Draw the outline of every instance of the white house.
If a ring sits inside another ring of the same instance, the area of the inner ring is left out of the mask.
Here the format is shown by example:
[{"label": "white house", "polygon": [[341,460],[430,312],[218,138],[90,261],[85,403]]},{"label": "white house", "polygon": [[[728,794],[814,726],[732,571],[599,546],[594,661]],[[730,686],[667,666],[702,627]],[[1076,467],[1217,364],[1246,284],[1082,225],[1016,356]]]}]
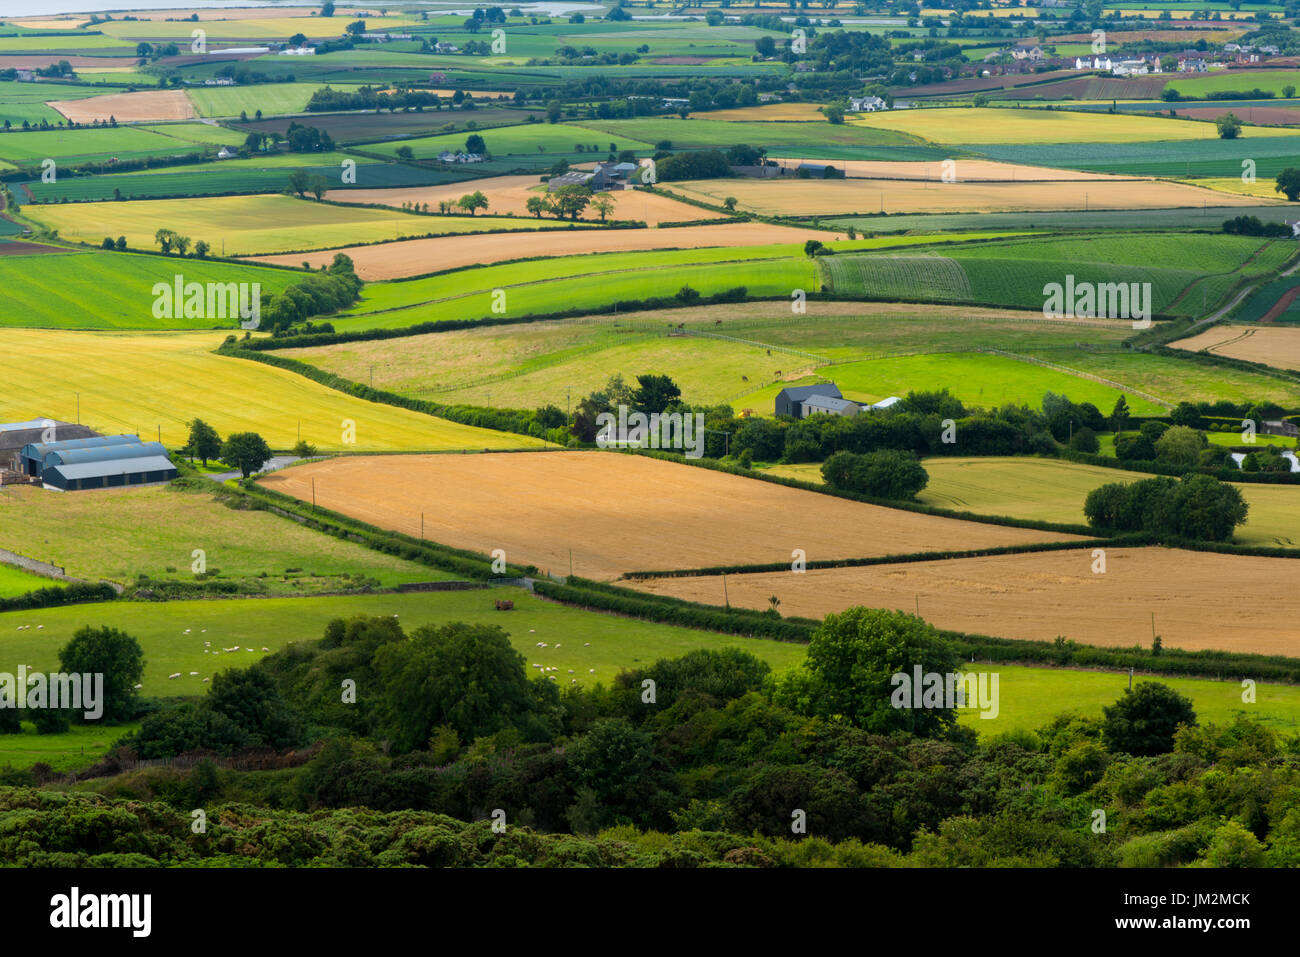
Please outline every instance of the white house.
[{"label": "white house", "polygon": [[238,154],[233,150],[228,147],[224,147],[218,152],[217,157],[219,160],[223,160],[235,158]]},{"label": "white house", "polygon": [[1082,57],[1076,58],[1075,65],[1075,69],[1084,70],[1112,71],[1113,67],[1113,61],[1108,57],[1098,57]]},{"label": "white house", "polygon": [[850,112],[872,112],[886,109],[886,103],[881,97],[875,96],[868,96],[864,97],[855,97],[850,99]]},{"label": "white house", "polygon": [[316,50],[314,47],[306,46],[300,47],[291,47],[280,50],[278,55],[296,55],[301,56],[316,55]]},{"label": "white house", "polygon": [[1149,71],[1148,64],[1143,60],[1123,60],[1113,66],[1112,71],[1116,76],[1146,75]]}]

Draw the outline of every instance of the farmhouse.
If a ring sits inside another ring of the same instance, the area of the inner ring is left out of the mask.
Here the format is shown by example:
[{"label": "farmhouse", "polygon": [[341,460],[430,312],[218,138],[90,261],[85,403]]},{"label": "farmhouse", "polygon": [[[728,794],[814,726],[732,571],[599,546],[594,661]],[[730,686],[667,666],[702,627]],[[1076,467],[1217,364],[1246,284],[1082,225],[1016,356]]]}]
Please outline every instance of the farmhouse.
[{"label": "farmhouse", "polygon": [[175,478],[179,473],[168,457],[165,447],[159,442],[143,442],[135,435],[116,435],[27,444],[20,452],[21,468],[26,475],[39,481],[44,487],[64,491],[117,487],[165,482]]},{"label": "farmhouse", "polygon": [[850,99],[850,112],[873,112],[886,109],[886,104],[883,98],[876,96],[868,96],[864,97],[856,97]]},{"label": "farmhouse", "polygon": [[32,421],[0,424],[0,472],[21,472],[21,452],[24,447],[47,438],[54,440],[86,439],[95,437],[99,434],[82,425],[66,423],[47,418],[39,418]]}]

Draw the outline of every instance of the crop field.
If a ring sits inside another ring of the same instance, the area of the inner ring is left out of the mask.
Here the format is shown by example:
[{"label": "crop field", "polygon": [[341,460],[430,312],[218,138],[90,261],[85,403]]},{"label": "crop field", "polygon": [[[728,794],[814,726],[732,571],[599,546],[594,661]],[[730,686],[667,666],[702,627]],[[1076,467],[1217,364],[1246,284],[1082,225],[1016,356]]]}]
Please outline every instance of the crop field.
[{"label": "crop field", "polygon": [[[1186,125],[1207,129],[1210,138],[1189,150],[1186,141],[1169,139],[1156,142],[1087,142],[1019,144],[1011,143],[973,143],[970,148],[991,159],[1006,162],[1031,162],[1049,166],[1123,174],[1169,177],[1240,177],[1243,170],[1243,146],[1240,140],[1215,139],[1213,123],[1192,123]],[[1249,158],[1255,160],[1257,178],[1272,178],[1294,163],[1297,147],[1297,140],[1278,129],[1246,126],[1242,136],[1249,136]],[[1103,114],[1103,120],[1120,118]],[[1179,123],[1175,119],[1158,122]]]},{"label": "crop field", "polygon": [[17,567],[5,564],[0,564],[0,598],[8,598],[20,595],[38,589],[61,584],[55,580],[31,573]]},{"label": "crop field", "polygon": [[[972,158],[963,158],[959,160],[950,160],[951,166],[943,161],[865,161],[845,160],[834,163],[836,168],[843,171],[847,177],[877,180],[920,180],[945,183],[945,174],[955,183],[978,182],[1005,182],[1028,183],[1048,181],[1059,182],[1085,180],[1113,182],[1120,178],[1105,174],[1068,170],[1024,164],[1004,163]],[[815,158],[783,158],[776,161],[780,167],[793,173],[801,163],[818,163],[822,161]]]},{"label": "crop field", "polygon": [[[674,149],[725,148],[735,144],[765,145],[774,158],[791,149],[813,149],[817,156],[835,155],[826,151],[826,147],[848,147],[866,151],[857,157],[863,159],[940,159],[944,157],[925,155],[931,152],[916,138],[905,133],[858,123],[831,124],[739,122],[714,119],[707,116],[685,119],[666,117],[619,120],[589,120],[582,123],[583,128],[592,130],[594,136],[615,135],[650,144],[668,140]],[[872,155],[873,148],[907,148],[919,148],[919,156],[893,155],[886,149]]]},{"label": "crop field", "polygon": [[[305,110],[312,96],[323,85],[312,83],[272,83],[253,86],[212,87],[194,88],[186,91],[194,109],[198,115],[206,118],[223,117],[237,117],[245,113],[251,117],[261,110],[264,115],[301,113]],[[346,84],[330,84],[333,89],[343,92],[353,92],[358,86]]]},{"label": "crop field", "polygon": [[[454,203],[468,192],[481,191],[490,202],[485,212],[494,215],[511,214],[534,220],[536,215],[528,211],[526,204],[529,198],[547,195],[545,186],[534,175],[492,177],[468,183],[429,186],[416,188],[332,190],[325,195],[327,200],[398,207],[408,203],[426,204],[436,212],[439,202]],[[606,194],[615,206],[608,218],[616,220],[639,220],[653,227],[665,222],[677,222],[719,218],[725,215],[684,203],[662,194],[639,191],[613,191]],[[579,220],[599,221],[599,212],[588,206]],[[357,177],[357,187],[370,182],[360,167]]]},{"label": "crop field", "polygon": [[[170,447],[180,447],[188,438],[188,422],[198,415],[224,435],[239,431],[259,431],[274,449],[289,449],[301,438],[325,450],[465,450],[539,448],[545,443],[525,436],[484,430],[361,399],[332,390],[296,374],[251,361],[214,355],[210,352],[224,340],[225,333],[155,334],[104,334],[13,329],[0,331],[0,374],[12,379],[34,363],[56,362],[61,370],[61,392],[46,395],[44,413],[64,421],[76,421],[79,394],[80,422],[106,433],[128,432],[156,438]],[[0,397],[0,421],[19,421],[29,407],[27,395],[12,390]],[[355,443],[344,442],[348,422],[355,424]],[[141,380],[151,383],[148,391],[137,388]]]},{"label": "crop field", "polygon": [[947,183],[878,179],[787,180],[725,179],[669,183],[666,188],[687,197],[720,206],[727,196],[736,197],[739,207],[767,215],[812,216],[817,215],[980,212],[1025,212],[1079,209],[1124,209],[1199,206],[1211,202],[1218,206],[1259,205],[1259,198],[1241,197],[1181,183],[1134,180],[1045,182],[968,182]]},{"label": "crop field", "polygon": [[[228,194],[270,193],[283,191],[293,170],[301,169],[311,176],[320,175],[335,181],[340,177],[342,154],[325,155],[312,154],[308,165],[304,165],[305,158],[300,153],[223,161],[217,169],[209,165],[165,167],[148,171],[68,177],[49,184],[36,180],[21,183],[15,194],[18,201],[115,201],[118,195],[127,200],[168,198]],[[359,181],[411,187],[458,180],[464,174],[358,159],[356,173]],[[331,192],[332,198],[357,202],[352,194],[359,187],[344,184]]]},{"label": "crop field", "polygon": [[47,105],[47,100],[57,98],[69,103],[79,98],[101,95],[103,90],[88,85],[70,84],[58,86],[57,94],[52,94],[49,88],[40,85],[11,81],[1,81],[0,86],[0,126],[7,120],[14,126],[21,127],[23,122],[38,123],[42,121],[57,124],[62,117],[58,111]]},{"label": "crop field", "polygon": [[72,100],[51,100],[48,105],[69,120],[81,124],[115,121],[119,123],[151,122],[193,119],[197,114],[185,90],[155,90],[148,91],[108,94]]},{"label": "crop field", "polygon": [[1236,207],[1221,207],[1217,205],[1212,207],[1140,210],[1100,210],[1021,213],[969,213],[905,215],[823,216],[817,219],[824,228],[845,229],[850,228],[870,234],[877,231],[947,231],[1013,229],[1064,231],[1092,231],[1104,229],[1144,229],[1163,228],[1173,230],[1217,228],[1224,220],[1240,215],[1254,216],[1266,222],[1281,222],[1293,215],[1287,205]]},{"label": "crop field", "polygon": [[[487,267],[469,272],[452,272],[407,284],[395,283],[371,287],[374,297],[365,300],[350,313],[332,321],[338,331],[404,327],[431,320],[488,318],[494,315],[546,315],[580,308],[614,316],[618,303],[676,296],[686,286],[705,296],[720,294],[744,286],[749,296],[789,298],[792,289],[803,289],[811,293],[820,288],[816,268],[811,260],[786,257],[751,260],[726,248],[667,253],[602,254],[607,257],[628,257],[622,268],[608,268],[592,256],[585,265],[565,264],[564,269],[573,273],[565,278],[543,279],[549,260]],[[697,265],[684,258],[686,253],[716,255]],[[498,277],[506,279],[503,287],[482,285]],[[504,289],[504,301],[493,292],[496,288]],[[478,287],[480,291],[457,292],[466,287]],[[658,260],[631,257],[665,257]]]},{"label": "crop field", "polygon": [[366,280],[392,280],[425,274],[435,269],[442,270],[541,256],[583,256],[609,253],[739,246],[750,247],[756,243],[791,244],[813,239],[824,240],[836,235],[816,230],[765,224],[729,223],[714,225],[644,229],[588,230],[552,230],[542,233],[464,235],[354,247],[313,253],[258,257],[249,261],[294,266],[308,261],[314,268],[328,264],[339,250],[352,257],[358,276]]},{"label": "crop field", "polygon": [[[617,153],[627,149],[645,149],[652,145],[626,135],[608,133],[593,129],[563,124],[537,123],[479,130],[491,155],[496,158],[525,156],[549,168],[560,157],[580,158],[587,153],[593,154],[592,160],[604,160],[612,142]],[[398,148],[409,147],[417,160],[433,158],[445,150],[464,150],[464,133],[448,133],[440,135],[372,145],[369,151],[395,157]]]},{"label": "crop field", "polygon": [[[1214,124],[1168,118],[1119,114],[1101,115],[1090,112],[1049,111],[1036,109],[976,108],[950,108],[946,109],[921,109],[857,114],[846,124],[896,132],[947,145],[964,144],[1055,144],[1081,142],[1099,144],[1138,143],[1152,141],[1186,141],[1218,138]],[[1242,130],[1242,138],[1277,137],[1279,132],[1247,127]]]},{"label": "crop field", "polygon": [[115,157],[136,159],[153,156],[173,156],[201,152],[202,147],[180,135],[167,135],[141,127],[120,127],[115,129],[60,129],[38,132],[9,132],[0,137],[0,158],[21,166],[40,166],[43,159],[50,158],[64,165],[77,165],[84,162],[106,162]]},{"label": "crop field", "polygon": [[26,214],[48,228],[57,228],[64,239],[96,244],[105,236],[126,236],[129,246],[145,249],[154,245],[154,232],[163,224],[184,236],[211,241],[214,253],[236,256],[344,246],[358,242],[377,242],[430,234],[448,235],[503,229],[550,229],[564,226],[555,220],[527,222],[498,217],[418,216],[393,210],[330,205],[283,195],[260,195],[167,200],[141,200],[128,205],[120,203],[86,203],[73,206],[28,206]]},{"label": "crop field", "polygon": [[1170,79],[1166,88],[1175,90],[1184,95],[1202,98],[1213,98],[1215,94],[1228,91],[1239,92],[1249,92],[1257,88],[1281,97],[1285,86],[1300,86],[1300,71],[1294,70],[1267,69],[1263,70],[1234,70]]},{"label": "crop field", "polygon": [[[155,580],[193,580],[194,549],[203,550],[206,571],[222,579],[280,594],[347,589],[353,574],[389,587],[403,582],[432,581],[454,577],[447,573],[375,551],[343,539],[322,535],[266,511],[233,509],[222,504],[210,493],[160,486],[100,490],[87,495],[62,495],[29,486],[6,486],[0,490],[0,547],[63,567],[68,575],[91,581],[110,580],[127,586],[141,573]],[[4,595],[3,577],[8,566],[0,566],[0,595]]]},{"label": "crop field", "polygon": [[528,455],[344,457],[290,468],[264,477],[263,484],[277,491],[310,499],[313,480],[319,505],[386,528],[418,535],[423,511],[426,538],[486,554],[504,548],[508,561],[535,565],[544,572],[570,573],[596,579],[613,579],[637,569],[699,567],[740,562],[790,561],[791,549],[804,548],[810,559],[901,553],[1043,541],[1068,541],[1072,536],[972,523],[882,508],[684,465],[616,452],[584,451]]},{"label": "crop field", "polygon": [[[982,456],[966,458],[930,457],[923,461],[930,480],[916,499],[925,504],[984,515],[1067,524],[1086,524],[1083,506],[1088,493],[1104,484],[1145,480],[1149,475],[1061,460],[1042,458]],[[1233,540],[1241,544],[1293,547],[1300,541],[1300,488],[1244,483],[1237,485],[1249,505],[1249,520],[1238,528]],[[770,474],[821,483],[820,464],[772,465]]]},{"label": "crop field", "polygon": [[[833,569],[810,569],[800,576],[786,572],[726,576],[727,592],[732,605],[765,609],[771,595],[779,597],[781,614],[816,618],[855,605],[914,611],[938,627],[999,637],[1053,641],[1058,635],[1081,643],[1114,647],[1151,646],[1153,620],[1165,647],[1295,655],[1298,638],[1279,624],[1300,611],[1300,565],[1295,560],[1154,548],[1106,549],[1106,573],[1094,573],[1092,550],[1072,550]],[[640,590],[718,605],[724,604],[720,577],[654,579],[633,584]],[[1265,580],[1275,592],[1269,602],[1240,601],[1240,596]]]},{"label": "crop field", "polygon": [[5,292],[6,308],[0,311],[0,326],[79,329],[164,329],[236,327],[236,319],[157,318],[154,314],[154,285],[160,282],[173,283],[178,273],[188,282],[236,282],[259,283],[266,294],[281,291],[300,278],[287,271],[188,259],[183,262],[161,256],[100,252],[64,252],[60,249],[55,255],[42,255],[38,268],[30,255],[0,256],[0,280]]},{"label": "crop field", "polygon": [[1279,368],[1300,370],[1300,330],[1294,327],[1217,325],[1195,336],[1170,343],[1171,347],[1196,352],[1206,352],[1268,365]]},{"label": "crop field", "polygon": [[[1222,236],[1146,234],[1122,239],[1109,236],[1072,239],[1012,241],[951,247],[940,256],[925,252],[892,255],[872,254],[827,257],[819,260],[826,288],[842,295],[883,298],[902,298],[984,302],[993,305],[1043,308],[1046,283],[1064,283],[1067,274],[1074,275],[1076,283],[1151,283],[1151,311],[1173,315],[1198,314],[1219,301],[1233,284],[1244,278],[1280,267],[1295,251],[1283,242]],[[1178,267],[1134,265],[1129,263],[1176,263]]]}]

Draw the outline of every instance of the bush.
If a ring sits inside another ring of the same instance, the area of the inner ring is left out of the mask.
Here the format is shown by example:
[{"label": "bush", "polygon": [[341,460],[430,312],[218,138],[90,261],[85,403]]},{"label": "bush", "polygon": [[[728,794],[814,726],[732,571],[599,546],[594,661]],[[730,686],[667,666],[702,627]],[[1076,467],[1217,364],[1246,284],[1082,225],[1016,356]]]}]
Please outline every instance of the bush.
[{"label": "bush", "polygon": [[1180,725],[1195,726],[1197,719],[1191,701],[1168,686],[1157,682],[1142,681],[1113,705],[1103,708],[1104,717],[1102,730],[1103,740],[1109,750],[1141,756],[1152,756],[1167,753],[1173,749],[1175,733]]},{"label": "bush", "polygon": [[1093,454],[1099,452],[1100,444],[1096,433],[1091,429],[1084,427],[1075,432],[1070,441],[1070,447],[1077,451]]},{"label": "bush", "polygon": [[928,475],[916,455],[911,452],[896,450],[881,450],[864,454],[837,451],[824,462],[821,471],[826,482],[836,488],[882,498],[911,499],[928,484]]}]

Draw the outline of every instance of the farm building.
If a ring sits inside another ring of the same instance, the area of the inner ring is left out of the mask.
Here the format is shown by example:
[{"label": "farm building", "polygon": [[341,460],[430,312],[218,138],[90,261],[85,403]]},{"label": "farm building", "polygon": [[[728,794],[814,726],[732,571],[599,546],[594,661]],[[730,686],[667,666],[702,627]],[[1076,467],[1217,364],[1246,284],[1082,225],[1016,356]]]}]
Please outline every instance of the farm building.
[{"label": "farm building", "polygon": [[775,414],[779,416],[789,416],[800,418],[804,415],[801,410],[804,401],[814,396],[842,399],[843,397],[839,389],[834,383],[827,382],[806,386],[788,387],[781,390],[777,395],[775,401]]},{"label": "farm building", "polygon": [[133,434],[87,438],[56,442],[27,444],[21,451],[22,470],[29,476],[38,480],[46,487],[66,491],[126,486],[170,481],[178,474],[163,445],[157,442],[143,442]]},{"label": "farm building", "polygon": [[898,397],[892,396],[870,405],[863,405],[844,398],[835,383],[826,382],[808,386],[786,387],[775,398],[775,414],[779,416],[790,416],[796,418],[805,418],[810,415],[820,413],[853,416],[862,411],[880,411],[890,408],[902,400]]},{"label": "farm building", "polygon": [[24,422],[0,424],[0,471],[21,471],[21,451],[27,445],[40,442],[44,437],[56,440],[94,438],[99,434],[84,426],[43,418]]}]

